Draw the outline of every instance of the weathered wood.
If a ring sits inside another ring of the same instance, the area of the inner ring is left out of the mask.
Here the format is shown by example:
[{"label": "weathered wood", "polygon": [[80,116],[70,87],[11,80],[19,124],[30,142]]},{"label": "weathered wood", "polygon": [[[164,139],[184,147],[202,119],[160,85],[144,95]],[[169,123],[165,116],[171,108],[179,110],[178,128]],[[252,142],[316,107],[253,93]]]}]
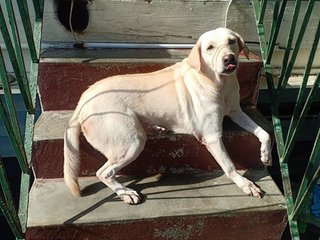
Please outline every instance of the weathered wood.
[{"label": "weathered wood", "polygon": [[[177,0],[173,1],[167,0],[153,0],[149,1],[133,0],[128,1],[114,0],[94,0],[88,7],[90,15],[90,21],[87,30],[80,34],[76,34],[77,40],[85,42],[137,42],[160,43],[194,43],[199,36],[205,31],[219,27],[225,26],[225,15],[229,1],[225,0],[220,1],[188,0],[189,1]],[[249,1],[240,0],[242,1],[233,1],[229,9],[227,17],[227,27],[235,30],[245,37],[245,41],[251,41],[258,42],[253,10]],[[60,41],[73,41],[72,34],[61,25],[55,15],[55,11],[53,1],[48,1],[45,9],[43,41],[47,42]],[[302,47],[309,46],[312,40],[319,17],[320,2],[317,2],[311,17],[308,29],[308,33],[305,37]],[[282,25],[283,29],[288,29],[294,7],[294,1],[289,2],[285,12],[284,20]],[[272,11],[274,2],[270,1],[266,13],[266,21],[268,27],[272,19]],[[285,31],[280,31],[278,41],[281,46],[286,42],[287,34]],[[297,30],[300,28],[301,21],[308,2],[303,2]]]}]

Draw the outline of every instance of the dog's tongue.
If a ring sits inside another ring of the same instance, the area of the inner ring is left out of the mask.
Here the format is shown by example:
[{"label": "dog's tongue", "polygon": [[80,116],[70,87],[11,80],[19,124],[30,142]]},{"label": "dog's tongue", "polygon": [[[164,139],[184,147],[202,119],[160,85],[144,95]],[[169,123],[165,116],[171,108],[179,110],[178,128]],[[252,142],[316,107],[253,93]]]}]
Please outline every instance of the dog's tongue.
[{"label": "dog's tongue", "polygon": [[225,68],[228,70],[234,70],[236,67],[236,65],[234,64],[230,64]]}]

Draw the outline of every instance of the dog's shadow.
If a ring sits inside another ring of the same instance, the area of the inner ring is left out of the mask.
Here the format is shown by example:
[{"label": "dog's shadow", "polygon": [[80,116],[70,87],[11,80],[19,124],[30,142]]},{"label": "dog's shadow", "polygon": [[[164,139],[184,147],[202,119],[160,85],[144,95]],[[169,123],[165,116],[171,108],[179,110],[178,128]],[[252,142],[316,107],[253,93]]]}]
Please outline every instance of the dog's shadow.
[{"label": "dog's shadow", "polygon": [[[146,177],[138,177],[118,176],[117,181],[124,184],[126,187],[131,188],[138,192],[142,197],[142,204],[146,200],[147,196],[141,193],[143,190],[154,189],[152,188],[163,186],[181,186],[183,189],[183,186],[191,185],[199,183],[216,178],[224,174],[219,171],[213,175],[211,174],[200,174],[202,175],[194,174],[176,174],[168,173],[158,174],[152,177],[152,181],[143,181]],[[86,197],[97,193],[107,188],[105,184],[101,182],[96,182],[83,188],[81,192],[81,196]],[[191,187],[187,189],[192,189]],[[176,191],[175,189],[171,191]]]},{"label": "dog's shadow", "polygon": [[81,196],[84,197],[85,197],[95,194],[100,191],[106,188],[106,185],[101,182],[98,182],[94,183],[84,187],[81,191]]},{"label": "dog's shadow", "polygon": [[[166,193],[189,190],[194,190],[202,188],[214,187],[218,185],[206,186],[192,186],[192,185],[214,179],[220,177],[224,174],[222,171],[216,171],[211,174],[164,174],[160,174],[156,176],[155,181],[142,181],[146,178],[130,178],[122,176],[116,179],[120,182],[124,182],[127,187],[132,188],[138,192],[142,198],[142,204],[146,201],[148,196],[159,194],[159,191],[146,191],[149,192],[145,195],[140,193],[143,191],[152,189],[161,186],[181,186],[181,188],[176,188],[172,190],[165,190],[160,193]],[[65,221],[64,224],[72,224],[80,218],[98,208],[102,205],[109,202],[122,201],[114,192],[112,194],[104,198],[97,202],[93,205],[71,218]],[[83,197],[89,196],[97,193],[104,190],[107,187],[101,182],[96,182],[83,188],[82,193],[81,193]],[[254,173],[248,169],[243,175],[252,181],[256,182],[268,175],[268,171],[259,171],[259,174]],[[235,184],[231,181],[223,184],[226,185]],[[159,198],[155,198],[151,197],[150,200],[160,199]],[[191,198],[190,197],[180,196],[186,198]],[[175,196],[174,198],[180,198]],[[167,198],[163,198],[164,201]]]},{"label": "dog's shadow", "polygon": [[[117,177],[117,180],[122,183],[128,188],[132,188],[139,193],[142,198],[141,203],[145,202],[149,195],[158,194],[159,192],[150,193],[150,189],[158,187],[167,186],[181,186],[181,188],[175,188],[172,190],[167,190],[166,192],[170,192],[189,190],[202,188],[198,186],[196,187],[189,187],[192,185],[214,179],[220,177],[224,174],[222,171],[215,171],[214,173],[202,174],[175,174],[169,173],[159,174],[153,177],[154,181],[142,181],[146,178],[140,177],[133,177],[121,176]],[[81,195],[85,197],[95,194],[107,188],[102,182],[97,182],[83,188]],[[251,170],[246,170],[242,175],[247,178],[256,183],[257,182],[268,175],[268,171],[260,171],[258,175],[256,171],[254,175]],[[112,193],[113,199],[109,198],[111,202],[114,201],[117,195]],[[224,184],[234,184],[230,179],[230,182]],[[149,192],[146,195],[141,192],[143,191]]]}]

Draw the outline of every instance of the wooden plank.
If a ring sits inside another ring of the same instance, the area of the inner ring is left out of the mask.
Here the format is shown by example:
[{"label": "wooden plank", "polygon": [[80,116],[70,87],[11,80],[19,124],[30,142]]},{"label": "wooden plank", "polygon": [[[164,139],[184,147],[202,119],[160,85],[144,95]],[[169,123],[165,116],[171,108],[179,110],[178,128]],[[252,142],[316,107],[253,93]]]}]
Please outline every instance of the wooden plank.
[{"label": "wooden plank", "polygon": [[[76,34],[78,41],[87,42],[119,42],[142,43],[195,43],[198,38],[203,32],[220,27],[226,26],[239,33],[244,37],[245,41],[254,43],[254,50],[259,48],[253,9],[249,1],[233,1],[226,17],[226,12],[229,1],[218,1],[190,0],[186,1],[178,0],[173,1],[165,0],[155,0],[151,1],[131,0],[124,1],[118,0],[94,0],[88,7],[90,18],[87,30],[80,34]],[[43,42],[48,43],[57,43],[74,42],[73,35],[62,26],[56,16],[53,1],[48,1],[45,9],[43,35]],[[308,27],[308,33],[304,38],[301,46],[301,50],[295,66],[295,73],[299,74],[303,73],[304,67],[308,58],[310,49],[320,14],[320,2],[316,2],[313,13],[310,17],[310,23]],[[287,6],[277,42],[276,51],[273,62],[276,67],[281,67],[282,63],[283,49],[286,43],[288,34],[284,29],[288,31],[295,2],[289,0]],[[274,1],[270,1],[265,14],[266,20],[265,22],[267,30],[271,24]],[[303,1],[297,27],[297,33],[300,28],[303,16],[308,3]],[[313,68],[313,73],[317,72],[320,67],[320,52],[318,51]]]},{"label": "wooden plank", "polygon": [[[225,0],[220,1],[188,0],[189,1],[177,0],[173,1],[167,0],[154,0],[150,1],[132,0],[125,1],[117,0],[94,0],[88,7],[90,18],[89,24],[87,30],[80,34],[76,34],[77,40],[85,42],[119,42],[176,43],[194,43],[199,36],[205,31],[219,27],[225,26],[225,15],[229,1]],[[254,19],[253,8],[249,1],[233,1],[229,9],[227,17],[227,26],[243,35],[246,41],[253,41],[258,42],[257,34]],[[44,18],[43,39],[44,42],[67,41],[74,41],[71,33],[65,29],[59,22],[55,14],[54,1],[47,1]],[[309,28],[302,47],[309,46],[313,39],[313,35],[319,19],[320,9],[320,2],[316,2],[314,11],[311,16]],[[290,1],[286,9],[282,29],[288,29],[294,7],[294,1]],[[272,18],[272,11],[274,2],[270,1],[266,13],[266,24],[269,26]],[[281,46],[286,42],[287,34],[285,31],[280,31],[278,42]],[[302,18],[308,2],[303,2],[298,27],[299,29]]]},{"label": "wooden plank", "polygon": [[[88,6],[90,13],[90,20],[88,28],[83,34],[77,34],[77,38],[81,41],[88,42],[144,42],[181,43],[194,43],[199,36],[204,32],[208,30],[223,26],[224,14],[220,14],[225,11],[228,1],[154,1],[130,1],[96,0]],[[48,2],[45,9],[43,41],[72,41],[73,37],[58,21],[55,16],[54,3]]]}]

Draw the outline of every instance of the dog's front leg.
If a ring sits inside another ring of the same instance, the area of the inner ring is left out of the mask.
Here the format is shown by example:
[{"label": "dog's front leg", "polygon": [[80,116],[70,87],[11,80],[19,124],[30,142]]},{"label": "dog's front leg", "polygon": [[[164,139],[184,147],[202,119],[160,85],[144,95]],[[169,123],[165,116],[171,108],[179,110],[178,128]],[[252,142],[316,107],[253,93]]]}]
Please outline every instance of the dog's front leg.
[{"label": "dog's front leg", "polygon": [[221,138],[218,137],[210,140],[206,139],[206,146],[210,153],[211,153],[227,176],[241,189],[247,194],[253,196],[260,198],[263,197],[263,191],[257,186],[252,182],[238,173],[227,152],[221,139]]},{"label": "dog's front leg", "polygon": [[233,121],[241,127],[250,132],[254,134],[259,140],[261,144],[261,149],[260,147],[261,155],[261,162],[267,166],[271,166],[272,164],[271,151],[271,139],[269,134],[263,129],[259,126],[246,114],[241,110],[240,110],[229,113],[228,115]]}]

